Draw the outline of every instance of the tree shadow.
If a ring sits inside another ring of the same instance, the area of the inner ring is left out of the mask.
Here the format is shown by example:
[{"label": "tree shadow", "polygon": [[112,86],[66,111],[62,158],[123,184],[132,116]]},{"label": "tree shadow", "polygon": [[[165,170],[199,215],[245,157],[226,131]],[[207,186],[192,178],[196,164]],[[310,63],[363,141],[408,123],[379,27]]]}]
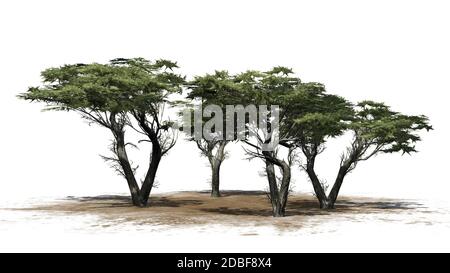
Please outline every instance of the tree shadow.
[{"label": "tree shadow", "polygon": [[270,208],[266,209],[243,208],[218,207],[220,208],[208,208],[200,209],[201,211],[211,213],[227,215],[242,216],[261,216],[265,217],[272,216],[272,212],[271,212]]},{"label": "tree shadow", "polygon": [[166,197],[152,197],[154,198],[150,200],[150,202],[149,206],[154,207],[179,207],[193,205],[200,205],[204,203],[203,201],[192,199],[169,199]]},{"label": "tree shadow", "polygon": [[[99,196],[93,196],[77,197],[69,196],[65,199],[67,200],[79,202],[88,202],[89,204],[98,205],[102,207],[133,207],[131,197],[127,196],[117,195],[101,195]],[[171,199],[167,197],[162,197],[156,196],[150,198],[149,202],[148,207],[180,207],[190,205],[200,205],[204,203],[200,200],[190,199]]]},{"label": "tree shadow", "polygon": [[345,199],[343,200],[338,200],[335,205],[335,209],[320,209],[318,201],[312,200],[294,200],[288,203],[287,208],[287,215],[325,215],[335,213],[344,213],[348,212],[357,213],[374,213],[381,212],[382,210],[386,211],[409,210],[413,210],[427,208],[422,204],[417,202],[409,201],[350,201]]},{"label": "tree shadow", "polygon": [[[310,199],[296,199],[294,198],[289,200],[286,208],[286,216],[312,216],[327,215],[343,213],[379,213],[383,211],[414,210],[414,209],[427,208],[418,202],[399,200],[360,200],[352,201],[349,199],[343,198],[337,202],[334,209],[324,210],[319,208],[318,200]],[[272,209],[269,201],[265,202],[260,199],[250,199],[249,202],[255,202],[246,207],[242,202],[234,204],[234,201],[221,204],[220,198],[198,197],[182,196],[174,197],[170,196],[154,196],[150,198],[149,208],[155,207],[166,208],[175,208],[189,206],[208,205],[210,201],[215,200],[212,204],[216,204],[217,207],[199,207],[193,209],[198,211],[222,215],[247,216],[272,217]],[[90,208],[132,208],[131,197],[122,195],[101,195],[99,196],[94,196],[76,197],[70,196],[65,199],[88,204]],[[261,197],[267,194],[263,191],[221,191],[222,198],[237,196],[242,198],[251,197]],[[193,192],[199,194],[208,194],[209,191]]]},{"label": "tree shadow", "polygon": [[371,209],[390,210],[412,210],[422,208],[427,208],[422,204],[417,202],[407,201],[372,201],[358,202],[352,201],[344,200],[336,203],[336,208],[367,208]]},{"label": "tree shadow", "polygon": [[[426,207],[419,203],[406,201],[372,201],[356,202],[344,200],[337,202],[334,209],[320,209],[318,202],[314,200],[293,200],[288,202],[286,209],[286,217],[293,216],[307,216],[330,215],[336,213],[343,213],[347,212],[358,213],[373,213],[380,212],[380,210],[412,210]],[[249,216],[272,217],[272,211],[269,202],[267,205],[267,209],[255,208],[238,208],[230,207],[208,208],[200,209],[201,211],[218,214],[241,216]]]},{"label": "tree shadow", "polygon": [[[267,194],[266,192],[262,191],[251,191],[233,190],[222,190],[220,191],[221,197],[240,196],[266,196]],[[210,194],[210,191],[199,191],[196,193],[205,194]]]},{"label": "tree shadow", "polygon": [[[233,208],[227,207],[211,208],[199,209],[202,211],[211,213],[227,215],[242,216],[250,216],[269,217],[273,217],[272,211],[269,204],[268,209],[245,208]],[[309,210],[293,208],[287,208],[285,216],[308,216],[325,215],[330,214],[330,212],[317,209],[313,211]]]}]

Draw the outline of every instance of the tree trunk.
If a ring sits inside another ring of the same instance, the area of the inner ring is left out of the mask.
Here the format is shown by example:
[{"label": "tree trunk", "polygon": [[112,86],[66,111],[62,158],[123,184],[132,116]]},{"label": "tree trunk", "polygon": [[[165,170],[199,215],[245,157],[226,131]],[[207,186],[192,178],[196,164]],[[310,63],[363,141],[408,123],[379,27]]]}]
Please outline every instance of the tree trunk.
[{"label": "tree trunk", "polygon": [[158,142],[156,141],[157,142],[152,142],[152,151],[150,163],[146,176],[142,185],[141,192],[141,197],[144,206],[147,206],[152,188],[154,184],[155,179],[159,164],[161,160],[162,155],[162,151],[160,146]]},{"label": "tree trunk", "polygon": [[220,171],[221,165],[224,159],[224,150],[227,143],[226,141],[220,141],[218,144],[217,152],[214,156],[210,156],[209,159],[211,166],[212,171],[211,186],[212,187],[211,192],[211,197],[220,197]]},{"label": "tree trunk", "polygon": [[287,203],[291,178],[291,173],[290,166],[284,162],[283,162],[281,167],[282,173],[282,179],[280,189],[280,204],[283,217],[285,214],[285,210]]},{"label": "tree trunk", "polygon": [[273,211],[273,217],[284,217],[285,215],[285,210],[282,205],[281,203],[278,203]]},{"label": "tree trunk", "polygon": [[276,217],[281,217],[281,213],[279,203],[279,195],[275,172],[274,164],[267,161],[266,162],[266,174],[268,179],[269,187],[269,195],[272,206],[273,216]]},{"label": "tree trunk", "polygon": [[347,174],[348,168],[346,165],[340,167],[339,171],[334,184],[332,188],[328,197],[329,203],[328,209],[333,209],[339,193],[341,187],[346,174]]},{"label": "tree trunk", "polygon": [[211,197],[220,197],[220,167],[222,162],[220,160],[216,160],[212,165],[211,167],[212,171],[212,177],[211,186],[212,188],[211,193]]},{"label": "tree trunk", "polygon": [[135,178],[134,173],[128,158],[125,146],[124,138],[124,134],[125,133],[121,132],[116,135],[116,150],[120,165],[121,165],[123,173],[127,181],[132,199],[133,205],[140,207],[144,206],[143,201],[140,195],[140,190]]},{"label": "tree trunk", "polygon": [[289,187],[291,178],[291,171],[289,165],[283,162],[281,166],[282,175],[282,179],[281,184],[279,190],[277,184],[275,171],[274,164],[266,161],[266,172],[269,184],[270,196],[270,200],[272,205],[273,217],[285,217],[285,210],[287,203],[289,191]]},{"label": "tree trunk", "polygon": [[316,174],[314,168],[314,164],[313,160],[308,160],[307,165],[306,171],[312,183],[316,198],[318,199],[319,203],[321,209],[325,209],[328,208],[329,201],[324,188]]}]

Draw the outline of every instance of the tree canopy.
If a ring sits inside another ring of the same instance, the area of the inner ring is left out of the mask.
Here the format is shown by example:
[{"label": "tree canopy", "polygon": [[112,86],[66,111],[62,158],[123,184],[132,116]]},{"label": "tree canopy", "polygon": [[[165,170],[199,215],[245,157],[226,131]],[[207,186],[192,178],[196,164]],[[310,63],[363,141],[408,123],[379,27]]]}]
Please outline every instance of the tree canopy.
[{"label": "tree canopy", "polygon": [[[112,148],[113,157],[103,157],[107,160],[111,161],[114,168],[126,178],[133,198],[133,203],[138,206],[146,205],[153,185],[160,158],[172,148],[176,140],[175,136],[167,133],[170,129],[170,121],[164,117],[164,109],[169,100],[169,96],[174,93],[181,93],[185,78],[173,72],[177,64],[168,60],[159,60],[152,62],[142,58],[135,58],[131,59],[117,58],[106,64],[99,63],[66,65],[59,67],[46,69],[41,73],[43,84],[37,87],[30,87],[27,92],[20,94],[19,98],[32,101],[43,102],[47,104],[46,110],[61,110],[76,111],[89,121],[110,129],[114,137]],[[131,128],[146,136],[152,144],[150,164],[141,189],[139,187],[134,176],[135,168],[131,166],[126,150],[125,131],[127,127]]]},{"label": "tree canopy", "polygon": [[[60,67],[47,69],[42,72],[43,85],[39,87],[32,87],[25,93],[19,95],[20,98],[48,103],[48,110],[74,110],[86,114],[90,112],[107,112],[114,113],[138,111],[145,112],[152,112],[155,105],[165,101],[170,93],[181,92],[180,85],[184,82],[184,78],[172,72],[172,69],[177,67],[176,63],[166,60],[159,60],[153,63],[142,58],[126,59],[119,58],[113,60],[108,64],[98,64],[100,63],[65,65]],[[89,115],[85,116],[97,122],[101,120]]]}]

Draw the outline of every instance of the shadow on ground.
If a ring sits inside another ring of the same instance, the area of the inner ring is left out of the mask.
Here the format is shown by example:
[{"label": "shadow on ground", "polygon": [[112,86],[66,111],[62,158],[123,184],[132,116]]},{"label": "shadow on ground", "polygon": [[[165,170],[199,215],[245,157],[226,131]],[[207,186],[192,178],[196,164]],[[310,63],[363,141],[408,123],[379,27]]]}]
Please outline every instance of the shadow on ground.
[{"label": "shadow on ground", "polygon": [[[131,198],[127,196],[115,195],[103,195],[99,196],[77,197],[70,196],[65,199],[82,203],[87,202],[91,204],[97,204],[102,207],[108,206],[115,207],[132,207]],[[149,206],[154,207],[180,207],[188,205],[199,205],[204,203],[198,200],[188,199],[172,200],[167,197],[155,196],[157,197],[151,199]]]},{"label": "shadow on ground", "polygon": [[167,194],[157,194],[151,196],[150,205],[144,208],[135,207],[131,205],[131,200],[128,196],[112,195],[77,197],[70,196],[65,199],[33,207],[19,209],[56,213],[99,216],[98,226],[115,226],[122,223],[130,223],[139,225],[160,226],[181,226],[192,225],[196,226],[214,224],[219,224],[237,226],[273,226],[279,229],[288,230],[298,230],[306,224],[311,225],[317,225],[325,221],[335,220],[341,216],[350,221],[358,221],[365,220],[357,215],[377,214],[385,216],[406,212],[410,213],[416,209],[425,208],[420,203],[404,200],[382,199],[359,197],[341,197],[336,204],[336,209],[330,210],[323,210],[319,209],[317,200],[311,195],[299,194],[290,195],[285,217],[274,220],[272,216],[271,206],[266,193],[261,191],[223,191],[221,198],[211,198],[209,192],[179,192]]},{"label": "shadow on ground", "polygon": [[[262,191],[221,191],[221,198],[211,198],[208,191],[202,191],[198,192],[179,192],[165,196],[157,195],[151,197],[149,208],[162,208],[166,207],[170,208],[197,207],[198,210],[209,213],[240,216],[260,216],[267,217],[272,216],[269,203],[267,199],[267,193]],[[305,216],[324,215],[335,212],[356,211],[370,212],[378,210],[412,210],[420,208],[425,208],[422,204],[410,201],[386,200],[382,201],[369,198],[355,197],[356,201],[350,201],[350,197],[342,197],[336,204],[335,209],[331,210],[321,210],[319,209],[317,200],[305,195],[292,195],[289,200],[286,211],[286,216],[290,216],[301,215]],[[110,207],[115,208],[119,207],[130,208],[134,208],[131,204],[131,199],[129,196],[115,195],[101,195],[97,196],[76,197],[70,196],[65,199],[68,200],[83,203],[88,203],[95,208],[95,204],[101,208]],[[216,206],[226,202],[227,198],[233,198],[229,206]],[[207,207],[212,204],[214,207]],[[188,196],[192,198],[182,198]]]}]

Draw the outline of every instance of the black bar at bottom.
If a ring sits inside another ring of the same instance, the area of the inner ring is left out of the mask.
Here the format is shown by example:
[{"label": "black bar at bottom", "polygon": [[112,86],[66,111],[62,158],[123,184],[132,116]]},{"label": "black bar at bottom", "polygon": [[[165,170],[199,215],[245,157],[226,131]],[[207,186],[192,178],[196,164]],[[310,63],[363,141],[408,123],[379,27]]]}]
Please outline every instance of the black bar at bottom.
[{"label": "black bar at bottom", "polygon": [[79,272],[91,272],[95,270],[111,270],[115,271],[122,270],[128,272],[136,270],[140,272],[248,272],[280,272],[284,270],[289,270],[283,272],[330,271],[341,270],[347,272],[385,271],[399,270],[403,272],[408,269],[416,271],[423,267],[428,272],[434,267],[438,268],[441,266],[446,267],[450,258],[450,254],[350,254],[322,254],[264,253],[255,254],[247,253],[176,253],[122,254],[118,253],[106,254],[91,254],[85,253],[81,254],[0,254],[0,263],[3,268],[14,268],[14,270],[54,270],[60,272],[68,270]]}]

